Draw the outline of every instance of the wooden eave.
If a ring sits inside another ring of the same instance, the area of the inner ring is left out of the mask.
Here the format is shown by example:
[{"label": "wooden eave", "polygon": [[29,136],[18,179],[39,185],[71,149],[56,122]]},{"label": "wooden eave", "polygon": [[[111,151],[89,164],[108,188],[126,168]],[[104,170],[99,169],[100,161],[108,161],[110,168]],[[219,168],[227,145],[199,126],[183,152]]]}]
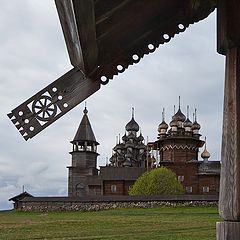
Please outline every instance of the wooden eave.
[{"label": "wooden eave", "polygon": [[70,59],[73,66],[78,67],[83,70],[85,74],[93,79],[99,80],[104,76],[102,83],[106,83],[116,75],[128,68],[128,66],[138,62],[144,55],[154,51],[161,44],[168,42],[177,34],[184,31],[189,25],[207,17],[216,8],[216,0],[210,0],[137,0],[87,0],[55,0],[63,30]]}]

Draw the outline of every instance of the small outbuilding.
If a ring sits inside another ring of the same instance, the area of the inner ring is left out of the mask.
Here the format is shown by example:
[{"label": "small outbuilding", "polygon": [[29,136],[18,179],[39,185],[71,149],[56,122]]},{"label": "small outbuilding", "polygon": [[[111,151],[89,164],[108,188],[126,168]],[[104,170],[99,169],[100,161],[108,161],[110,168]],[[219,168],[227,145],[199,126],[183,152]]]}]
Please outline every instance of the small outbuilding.
[{"label": "small outbuilding", "polygon": [[25,198],[26,197],[35,197],[29,193],[25,191],[23,192],[22,193],[15,196],[9,199],[9,201],[13,201],[14,209],[18,209],[21,208],[19,201]]}]

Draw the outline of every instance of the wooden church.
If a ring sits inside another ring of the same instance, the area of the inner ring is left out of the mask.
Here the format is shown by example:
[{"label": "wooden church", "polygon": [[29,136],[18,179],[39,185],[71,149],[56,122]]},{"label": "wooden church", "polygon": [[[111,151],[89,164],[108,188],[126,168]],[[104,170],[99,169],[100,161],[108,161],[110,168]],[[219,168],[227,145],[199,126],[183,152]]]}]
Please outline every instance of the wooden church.
[{"label": "wooden church", "polygon": [[[165,122],[164,111],[162,121],[158,127],[158,139],[154,142],[150,142],[144,145],[144,138],[139,130],[140,128],[134,117],[133,111],[131,120],[125,125],[125,133],[122,137],[118,139],[110,159],[110,163],[105,166],[100,166],[100,170],[97,169],[97,158],[99,154],[97,152],[97,142],[88,117],[86,108],[83,110],[84,114],[76,134],[72,142],[73,146],[72,154],[72,165],[68,167],[69,171],[68,192],[69,197],[103,195],[127,195],[130,188],[139,176],[145,172],[157,167],[164,166],[176,173],[177,179],[181,182],[185,189],[186,194],[199,195],[197,194],[215,195],[219,195],[220,167],[220,161],[209,161],[210,153],[206,150],[206,141],[200,139],[201,135],[199,131],[201,127],[197,120],[196,110],[195,112],[193,122],[189,118],[189,110],[187,110],[187,118],[182,112],[179,103],[179,109],[173,116],[169,125]],[[205,145],[205,147],[201,155],[203,160],[198,160],[199,149]]]}]

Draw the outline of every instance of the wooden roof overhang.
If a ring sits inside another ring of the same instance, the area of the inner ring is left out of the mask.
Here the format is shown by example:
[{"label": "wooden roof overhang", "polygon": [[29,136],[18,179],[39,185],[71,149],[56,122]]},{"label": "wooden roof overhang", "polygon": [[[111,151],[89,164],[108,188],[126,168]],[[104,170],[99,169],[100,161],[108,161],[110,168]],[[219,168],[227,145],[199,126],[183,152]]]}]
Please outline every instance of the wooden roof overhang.
[{"label": "wooden roof overhang", "polygon": [[63,31],[70,59],[73,69],[40,91],[15,109],[8,115],[25,140],[31,138],[48,126],[85,99],[95,92],[100,89],[101,84],[107,84],[109,80],[119,73],[123,72],[130,65],[139,62],[144,55],[153,52],[161,44],[169,42],[174,35],[184,31],[189,25],[207,17],[216,8],[216,0],[114,0],[55,0],[56,6]]},{"label": "wooden roof overhang", "polygon": [[68,1],[64,0],[55,0],[64,35],[70,59],[72,65],[79,68],[88,76],[93,79],[100,80],[103,75],[104,77],[101,82],[105,84],[116,75],[124,71],[128,66],[138,62],[146,54],[153,52],[162,44],[169,42],[174,35],[184,31],[189,25],[205,18],[216,8],[216,1],[212,0],[139,0],[72,0]]}]

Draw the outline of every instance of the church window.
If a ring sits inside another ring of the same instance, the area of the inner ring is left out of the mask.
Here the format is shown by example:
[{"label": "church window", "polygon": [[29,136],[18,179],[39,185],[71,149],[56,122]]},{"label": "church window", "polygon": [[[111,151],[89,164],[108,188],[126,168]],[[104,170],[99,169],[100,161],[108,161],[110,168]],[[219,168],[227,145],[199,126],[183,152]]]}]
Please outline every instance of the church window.
[{"label": "church window", "polygon": [[208,186],[204,186],[203,188],[203,192],[206,193],[210,192],[209,191],[209,187]]},{"label": "church window", "polygon": [[178,181],[181,182],[185,181],[184,180],[184,176],[183,175],[179,175],[178,177]]},{"label": "church window", "polygon": [[193,192],[192,191],[192,186],[187,186],[186,188],[186,192],[189,193]]},{"label": "church window", "polygon": [[117,190],[117,186],[115,185],[111,185],[111,192],[116,192]]}]

